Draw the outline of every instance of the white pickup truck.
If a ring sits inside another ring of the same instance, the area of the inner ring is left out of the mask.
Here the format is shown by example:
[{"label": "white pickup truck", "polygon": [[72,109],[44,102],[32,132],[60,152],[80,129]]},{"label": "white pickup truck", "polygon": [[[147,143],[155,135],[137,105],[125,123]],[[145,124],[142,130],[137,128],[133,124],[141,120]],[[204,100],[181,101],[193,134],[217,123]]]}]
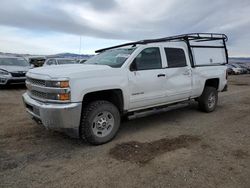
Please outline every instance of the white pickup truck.
[{"label": "white pickup truck", "polygon": [[226,45],[227,36],[223,34],[201,33],[195,33],[163,38],[138,41],[95,51],[99,54],[90,59],[83,64],[55,66],[44,67],[32,69],[27,73],[27,78],[26,83],[28,90],[23,96],[23,100],[27,111],[36,121],[42,123],[46,128],[56,130],[63,130],[70,135],[84,139],[88,142],[96,145],[105,143],[114,138],[118,131],[120,124],[121,117],[126,117],[135,113],[154,109],[164,107],[186,101],[193,100],[198,101],[200,109],[206,112],[211,112],[215,110],[218,99],[218,92],[227,90],[227,73],[225,64],[229,63]]}]

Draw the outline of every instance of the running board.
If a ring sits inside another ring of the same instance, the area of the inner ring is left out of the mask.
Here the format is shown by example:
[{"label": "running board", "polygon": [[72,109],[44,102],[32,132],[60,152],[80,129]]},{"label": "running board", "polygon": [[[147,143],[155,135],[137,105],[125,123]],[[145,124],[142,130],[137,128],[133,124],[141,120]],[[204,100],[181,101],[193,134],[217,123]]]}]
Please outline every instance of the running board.
[{"label": "running board", "polygon": [[181,102],[179,103],[166,106],[152,108],[144,110],[136,111],[137,112],[132,112],[128,114],[128,118],[129,120],[133,119],[140,118],[151,115],[165,112],[181,108],[185,107],[189,105],[190,105],[190,99],[189,101]]}]

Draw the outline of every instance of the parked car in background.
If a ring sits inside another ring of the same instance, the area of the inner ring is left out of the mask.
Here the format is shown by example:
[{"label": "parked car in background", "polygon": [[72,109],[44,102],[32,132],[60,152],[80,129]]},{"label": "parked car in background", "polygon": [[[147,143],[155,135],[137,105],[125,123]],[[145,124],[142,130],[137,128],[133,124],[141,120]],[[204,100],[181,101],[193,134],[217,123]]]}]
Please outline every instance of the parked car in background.
[{"label": "parked car in background", "polygon": [[43,66],[58,65],[73,64],[79,64],[79,61],[76,59],[59,58],[58,58],[51,58],[47,59],[43,65]]},{"label": "parked car in background", "polygon": [[241,74],[246,74],[247,73],[247,69],[246,68],[242,68],[240,65],[236,64],[231,64],[232,66],[240,70],[241,72]]},{"label": "parked car in background", "polygon": [[82,64],[86,62],[88,60],[84,59],[82,59],[78,61],[80,62],[78,63]]},{"label": "parked car in background", "polygon": [[46,61],[46,57],[44,56],[30,56],[29,58],[28,56],[29,62],[33,67],[39,67],[43,66],[44,62]]},{"label": "parked car in background", "polygon": [[230,75],[230,73],[234,75],[242,74],[242,69],[241,68],[237,68],[231,65],[232,64],[227,64],[227,71]]},{"label": "parked car in background", "polygon": [[231,67],[227,67],[227,73],[230,75],[234,74],[234,72],[232,68]]},{"label": "parked car in background", "polygon": [[26,75],[27,71],[31,68],[31,66],[28,62],[28,61],[21,57],[0,57],[0,85],[17,84],[23,83],[24,84],[26,79]]},{"label": "parked car in background", "polygon": [[242,68],[243,68],[246,73],[249,74],[250,72],[250,66],[248,66],[245,64],[237,64]]}]

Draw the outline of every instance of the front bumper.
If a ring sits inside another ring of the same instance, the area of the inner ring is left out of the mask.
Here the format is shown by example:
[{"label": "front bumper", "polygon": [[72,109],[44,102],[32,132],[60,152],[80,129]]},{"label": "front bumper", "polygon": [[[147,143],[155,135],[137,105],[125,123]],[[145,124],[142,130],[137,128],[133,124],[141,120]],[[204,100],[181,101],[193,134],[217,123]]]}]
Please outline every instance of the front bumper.
[{"label": "front bumper", "polygon": [[0,85],[15,84],[24,84],[26,79],[26,77],[0,77]]},{"label": "front bumper", "polygon": [[82,103],[66,103],[68,104],[56,103],[44,103],[33,99],[26,93],[22,95],[26,110],[31,116],[34,119],[41,122],[46,128],[54,130],[61,130],[65,132],[67,134],[72,137],[79,137],[79,130],[81,114]]}]

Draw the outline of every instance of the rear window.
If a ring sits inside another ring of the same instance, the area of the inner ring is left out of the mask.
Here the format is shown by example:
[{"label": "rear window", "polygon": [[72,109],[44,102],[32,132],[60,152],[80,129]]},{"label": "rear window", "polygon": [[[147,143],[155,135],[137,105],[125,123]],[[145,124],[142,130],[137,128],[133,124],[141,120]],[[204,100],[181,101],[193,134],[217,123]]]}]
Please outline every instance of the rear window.
[{"label": "rear window", "polygon": [[168,64],[168,67],[171,68],[179,67],[183,67],[187,66],[187,64],[185,54],[183,49],[177,48],[164,48]]}]

